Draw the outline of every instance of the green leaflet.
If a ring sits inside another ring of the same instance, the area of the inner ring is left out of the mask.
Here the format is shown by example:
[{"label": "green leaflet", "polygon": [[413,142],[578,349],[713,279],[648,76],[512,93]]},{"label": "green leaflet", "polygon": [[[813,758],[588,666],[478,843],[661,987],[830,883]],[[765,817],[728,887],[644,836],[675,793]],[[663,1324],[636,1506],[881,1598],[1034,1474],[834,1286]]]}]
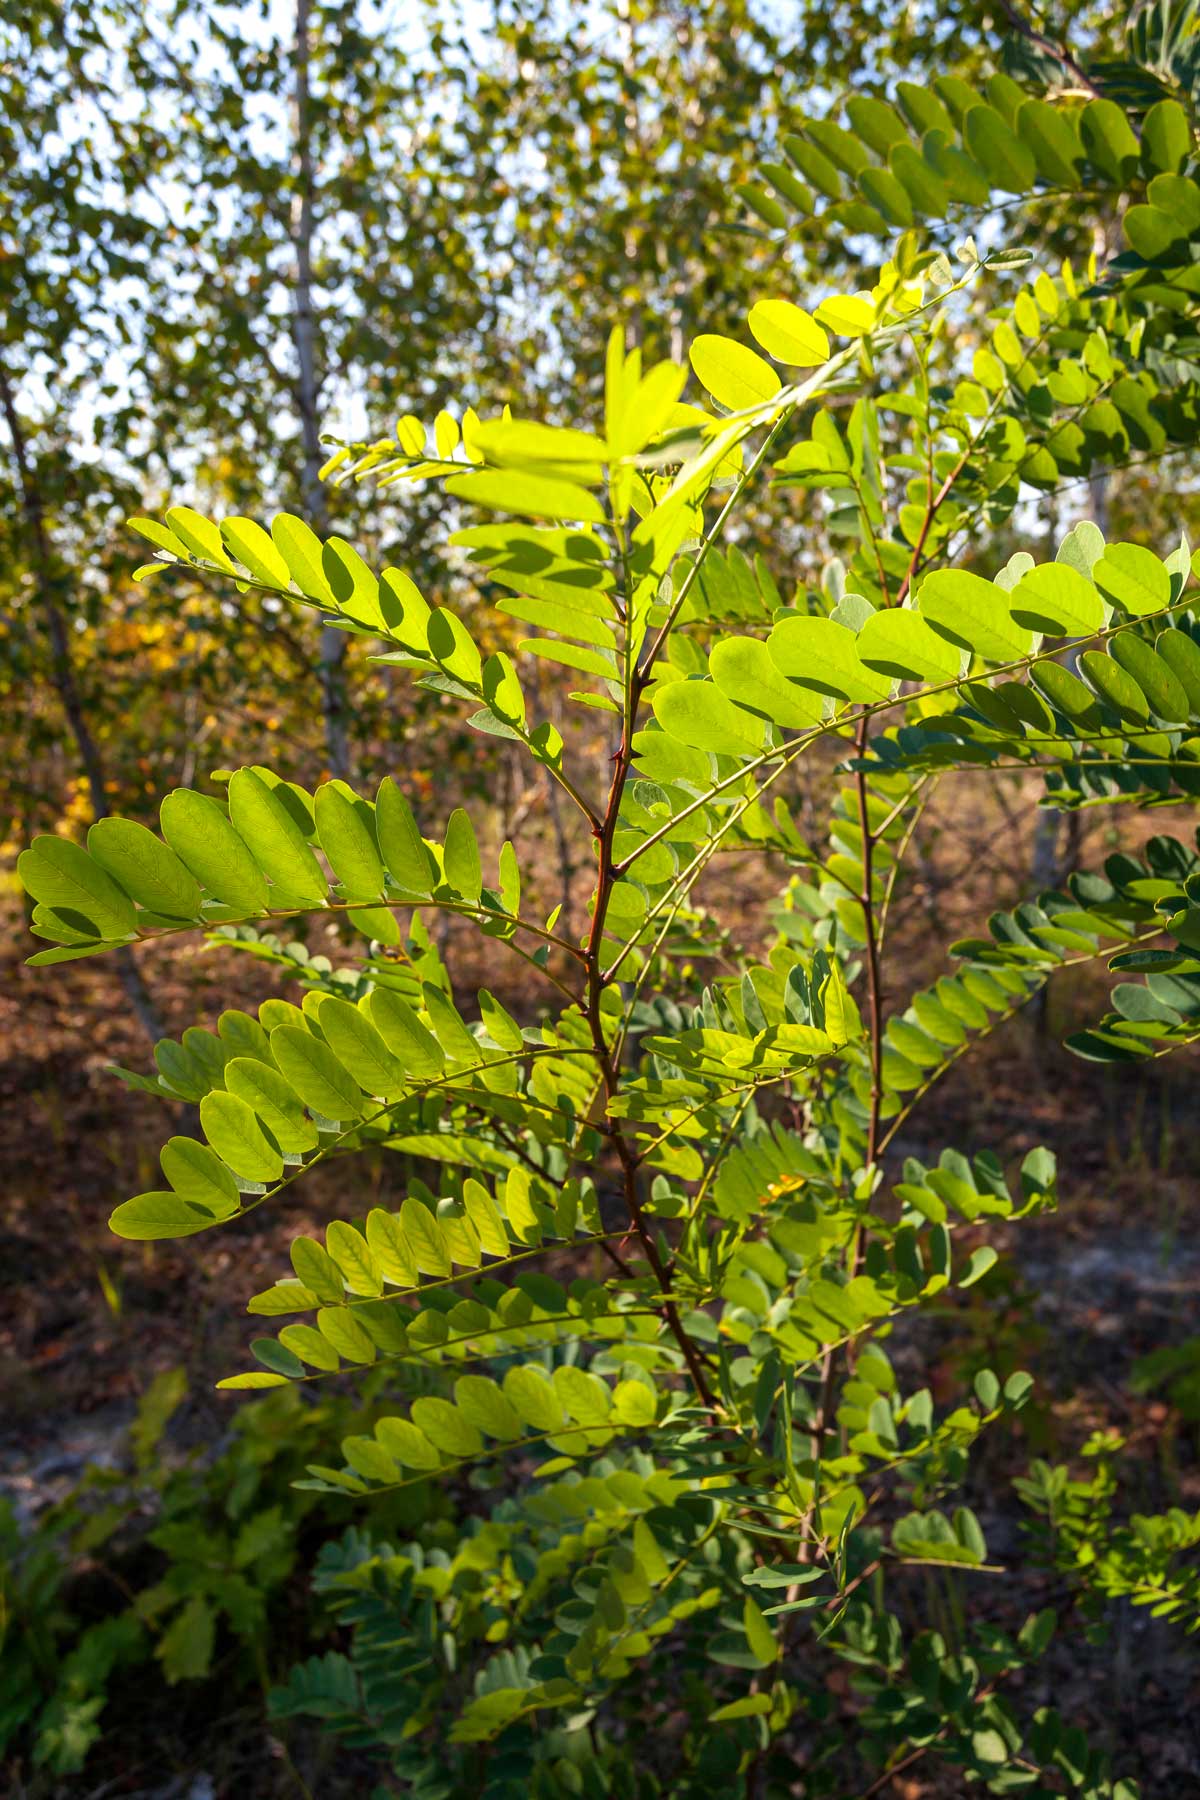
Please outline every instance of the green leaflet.
[{"label": "green leaflet", "polygon": [[314,1240],[301,1236],[293,1239],[290,1251],[292,1266],[300,1282],[315,1294],[317,1300],[338,1303],[343,1299],[344,1283],[340,1272],[326,1250]]},{"label": "green leaflet", "polygon": [[737,705],[786,729],[801,728],[818,724],[824,715],[824,706],[812,693],[789,682],[780,672],[765,644],[757,638],[725,638],[712,647],[709,662],[710,673],[717,688]]},{"label": "green leaflet", "polygon": [[596,468],[607,461],[608,449],[604,440],[584,431],[509,418],[487,422],[477,426],[474,435],[474,445],[491,463],[536,469],[547,464],[579,465],[585,468]]},{"label": "green leaflet", "polygon": [[413,1078],[419,1080],[439,1076],[445,1065],[445,1055],[437,1041],[421,1023],[413,1009],[398,995],[386,988],[377,988],[368,996],[366,1004],[371,1020],[387,1047]]},{"label": "green leaflet", "polygon": [[553,1382],[556,1393],[573,1421],[584,1426],[605,1425],[608,1421],[612,1406],[612,1397],[607,1387],[598,1377],[572,1365],[556,1367],[553,1376]]},{"label": "green leaflet", "polygon": [[859,175],[858,182],[861,193],[869,204],[887,224],[903,229],[912,225],[915,217],[912,201],[905,186],[889,168],[868,167]]},{"label": "green leaflet", "polygon": [[340,780],[321,784],[313,798],[316,833],[320,846],[347,898],[373,900],[383,896],[385,878],[370,809]]},{"label": "green leaflet", "polygon": [[575,482],[520,470],[472,473],[451,478],[446,484],[447,491],[457,497],[491,509],[544,519],[600,524],[604,522],[604,511],[597,497]]},{"label": "green leaflet", "polygon": [[855,136],[828,119],[811,119],[804,122],[805,133],[831,162],[851,176],[857,176],[869,163],[869,155]]},{"label": "green leaflet", "polygon": [[236,1009],[228,1009],[218,1017],[218,1039],[231,1056],[240,1055],[266,1060],[269,1056],[267,1031],[262,1024],[248,1014]]},{"label": "green leaflet", "polygon": [[756,1601],[748,1596],[743,1605],[743,1626],[751,1653],[756,1663],[763,1667],[769,1666],[779,1659],[781,1651],[774,1634]]},{"label": "green leaflet", "polygon": [[656,1399],[653,1391],[639,1380],[628,1379],[617,1383],[613,1393],[612,1419],[618,1424],[635,1429],[647,1427],[655,1422],[657,1411]]},{"label": "green leaflet", "polygon": [[375,1428],[381,1445],[401,1466],[418,1470],[431,1470],[441,1466],[441,1458],[432,1443],[411,1421],[397,1418],[383,1418]]},{"label": "green leaflet", "polygon": [[1061,109],[1035,97],[1025,101],[1017,111],[1015,123],[1018,135],[1033,153],[1038,173],[1047,183],[1072,188],[1078,187],[1084,157],[1082,145],[1069,116]]},{"label": "green leaflet", "polygon": [[381,574],[379,588],[380,610],[387,622],[389,638],[423,656],[427,648],[428,626],[432,611],[408,575],[398,569],[385,569]]},{"label": "green leaflet", "polygon": [[237,1209],[240,1203],[239,1189],[228,1168],[214,1149],[185,1137],[174,1137],[167,1142],[160,1153],[161,1167],[172,1189],[185,1200],[203,1208],[215,1217],[225,1216]]},{"label": "green leaflet", "polygon": [[497,652],[488,657],[482,668],[481,677],[484,698],[493,716],[519,733],[526,729],[527,719],[525,699],[512,661],[504,652]]},{"label": "green leaflet", "polygon": [[286,591],[291,584],[291,571],[270,535],[251,519],[233,516],[222,521],[219,529],[222,540],[232,554],[255,579],[271,587]]},{"label": "green leaflet", "polygon": [[1189,237],[1200,231],[1200,187],[1195,180],[1172,173],[1163,173],[1154,177],[1148,188],[1148,197],[1154,208],[1167,213]]},{"label": "green leaflet", "polygon": [[[780,228],[788,223],[788,213],[765,188],[753,183],[741,183],[736,190],[749,208],[770,227]],[[802,212],[811,211],[811,205],[806,203],[810,193],[783,164],[763,163],[762,172],[775,190],[785,196]]]},{"label": "green leaflet", "polygon": [[1105,610],[1096,586],[1067,563],[1044,564],[1027,572],[1010,592],[1009,599],[1013,620],[1017,625],[1058,637],[1086,637],[1099,630],[1105,622]]},{"label": "green leaflet", "polygon": [[962,127],[965,147],[986,172],[995,187],[1007,193],[1024,194],[1033,187],[1038,171],[1033,150],[1005,122],[997,112],[987,105],[968,109]]},{"label": "green leaflet", "polygon": [[451,1260],[447,1250],[444,1236],[434,1216],[416,1199],[410,1196],[401,1204],[400,1221],[411,1254],[420,1273],[436,1277],[447,1277],[451,1271]]},{"label": "green leaflet", "polygon": [[1138,163],[1138,142],[1121,108],[1109,99],[1091,99],[1084,108],[1080,118],[1081,137],[1089,159],[1110,180],[1123,184],[1133,175]]},{"label": "green leaflet", "polygon": [[482,874],[479,849],[474,829],[468,816],[461,808],[455,808],[448,822],[444,848],[444,871],[446,882],[453,892],[473,905],[479,905],[482,889]]},{"label": "green leaflet", "polygon": [[1187,693],[1169,665],[1141,639],[1129,631],[1115,635],[1109,646],[1109,655],[1127,674],[1131,675],[1146,698],[1152,712],[1160,718],[1172,723],[1183,723],[1189,720],[1192,710]]},{"label": "green leaflet", "polygon": [[531,1365],[509,1368],[503,1379],[503,1395],[525,1425],[536,1431],[544,1432],[558,1429],[565,1421],[564,1409],[554,1387],[541,1369]]},{"label": "green leaflet", "polygon": [[1092,567],[1092,576],[1101,592],[1131,615],[1136,616],[1163,610],[1171,601],[1171,580],[1166,567],[1154,553],[1140,546],[1128,544],[1114,544],[1106,547],[1103,554]]},{"label": "green leaflet", "polygon": [[467,1067],[476,1066],[484,1060],[478,1042],[454,1006],[438,988],[426,983],[422,992],[423,1006],[431,1021],[435,1035],[448,1060]]},{"label": "green leaflet", "polygon": [[506,1053],[521,1054],[526,1048],[522,1028],[487,989],[479,989],[478,996],[481,1018],[487,1038],[497,1047]]},{"label": "green leaflet", "polygon": [[781,390],[780,378],[767,362],[753,351],[731,339],[713,334],[702,334],[693,341],[689,353],[692,369],[703,387],[722,406],[732,412],[747,410],[768,402]]},{"label": "green leaflet", "polygon": [[360,1008],[351,1002],[335,997],[326,997],[321,1002],[318,1015],[320,1029],[339,1064],[348,1071],[360,1088],[378,1099],[386,1100],[398,1098],[410,1081],[404,1063],[393,1055],[383,1037]]},{"label": "green leaflet", "polygon": [[946,74],[935,77],[932,86],[947,106],[957,126],[961,128],[966,112],[973,106],[983,104],[983,97],[977,88],[956,75]]},{"label": "green leaflet", "polygon": [[[519,595],[501,598],[497,603],[499,612],[525,623],[558,633],[565,638],[573,638],[600,651],[611,655],[615,654],[615,639],[612,629],[597,612],[593,605],[557,597],[539,597],[528,591],[524,591]],[[525,581],[523,590],[531,590],[535,584],[531,581]]]},{"label": "green leaflet", "polygon": [[210,521],[190,507],[178,505],[168,510],[166,517],[167,527],[195,558],[211,562],[229,573],[235,573],[233,565],[224,550],[218,528]]},{"label": "green leaflet", "polygon": [[31,967],[49,966],[94,955],[120,946],[126,939],[96,939],[88,932],[76,932],[70,922],[49,908],[35,908],[31,929],[35,935],[52,937],[59,940],[55,947],[38,952],[26,960]]},{"label": "green leaflet", "polygon": [[1122,221],[1124,231],[1131,249],[1148,261],[1187,261],[1189,248],[1189,231],[1177,214],[1149,203],[1129,207]]},{"label": "green leaflet", "polygon": [[225,1066],[223,1073],[226,1090],[249,1106],[285,1156],[301,1155],[317,1147],[318,1134],[304,1113],[301,1101],[276,1067],[264,1060],[246,1057],[233,1057]]},{"label": "green leaflet", "polygon": [[1177,628],[1161,631],[1155,640],[1155,652],[1170,668],[1185,691],[1192,715],[1200,716],[1200,648],[1190,636]]},{"label": "green leaflet", "polygon": [[483,1450],[483,1438],[478,1428],[452,1402],[434,1397],[424,1397],[413,1402],[411,1409],[412,1421],[439,1451],[450,1458],[470,1458],[478,1455]]},{"label": "green leaflet", "polygon": [[483,1376],[468,1375],[459,1378],[454,1385],[455,1404],[461,1417],[477,1431],[501,1442],[510,1442],[519,1438],[523,1431],[522,1420],[495,1380]]},{"label": "green leaflet", "polygon": [[899,608],[887,608],[869,616],[857,637],[856,648],[859,658],[864,665],[886,676],[936,685],[956,680],[960,671],[960,654],[931,628],[915,611]]},{"label": "green leaflet", "polygon": [[890,153],[889,163],[892,174],[902,186],[915,213],[923,217],[945,217],[950,203],[949,189],[922,155],[906,141],[894,146]]},{"label": "green leaflet", "polygon": [[177,789],[165,796],[159,813],[164,837],[183,863],[213,897],[240,912],[253,915],[269,909],[268,885],[252,854],[217,802],[191,790]]},{"label": "green leaflet", "polygon": [[989,180],[976,161],[963,153],[941,128],[935,127],[927,132],[922,142],[922,154],[943,183],[954,200],[974,205],[986,205],[990,195]]},{"label": "green leaflet", "polygon": [[1107,701],[1123,719],[1139,723],[1147,719],[1149,711],[1148,702],[1136,680],[1111,657],[1095,651],[1084,651],[1079,659],[1079,668],[1084,678],[1102,700]]},{"label": "green leaflet", "polygon": [[499,897],[504,911],[512,918],[518,918],[520,914],[521,880],[518,858],[511,842],[506,839],[501,848],[498,861]]},{"label": "green leaflet", "polygon": [[752,335],[765,351],[775,360],[793,367],[814,367],[824,362],[829,356],[829,341],[826,333],[810,314],[786,299],[771,299],[757,302],[750,310],[748,322]]},{"label": "green leaflet", "polygon": [[406,800],[393,780],[386,776],[377,793],[375,819],[379,850],[391,878],[403,893],[426,900],[432,894],[433,878],[429,855]]},{"label": "green leaflet", "polygon": [[128,520],[129,527],[138,535],[162,550],[186,563],[190,558],[188,547],[178,535],[157,521],[146,517],[134,516]]},{"label": "green leaflet", "polygon": [[1007,595],[994,584],[966,571],[946,570],[933,573],[922,582],[917,597],[918,610],[934,628],[952,641],[993,663],[1007,663],[1022,660],[1032,650],[1032,633],[1014,620]]},{"label": "green leaflet", "polygon": [[1098,729],[1103,721],[1091,691],[1076,676],[1056,662],[1040,662],[1031,669],[1031,682],[1070,720],[1075,721],[1084,731]]},{"label": "green leaflet", "polygon": [[417,1287],[419,1277],[417,1264],[410,1248],[408,1239],[397,1215],[377,1207],[368,1214],[366,1225],[366,1236],[379,1268],[387,1279],[405,1288]]},{"label": "green leaflet", "polygon": [[200,887],[175,853],[148,829],[134,821],[109,816],[96,822],[88,829],[87,853],[132,899],[152,913],[182,920],[195,920],[200,912]]},{"label": "green leaflet", "polygon": [[1192,149],[1191,132],[1186,113],[1176,100],[1168,99],[1158,102],[1148,110],[1142,123],[1142,149],[1151,166],[1162,172],[1174,174],[1183,168]]},{"label": "green leaflet", "polygon": [[463,1196],[466,1212],[479,1240],[482,1251],[493,1256],[507,1256],[510,1248],[509,1239],[502,1215],[491,1196],[479,1181],[469,1177],[464,1183]]},{"label": "green leaflet", "polygon": [[288,514],[278,514],[272,521],[271,534],[275,547],[284,561],[300,592],[329,610],[336,610],[335,597],[324,574],[322,542],[303,520]]},{"label": "green leaflet", "polygon": [[384,1484],[389,1484],[400,1480],[400,1470],[394,1459],[373,1439],[363,1436],[351,1436],[342,1440],[342,1450],[351,1469],[366,1480]]},{"label": "green leaflet", "polygon": [[[664,360],[643,373],[632,360],[618,371],[615,359],[610,358],[611,379],[606,370],[606,436],[613,455],[631,455],[642,449],[660,435],[686,383],[687,369],[676,363]],[[614,329],[613,344],[618,335]]]},{"label": "green leaflet", "polygon": [[341,1274],[349,1293],[374,1297],[383,1291],[383,1280],[369,1241],[350,1225],[336,1219],[326,1228],[326,1251]]},{"label": "green leaflet", "polygon": [[388,631],[388,623],[380,603],[378,580],[353,547],[336,537],[330,537],[323,545],[321,558],[322,574],[339,609],[344,616],[381,632]]},{"label": "green leaflet", "polygon": [[150,1192],[131,1199],[118,1206],[109,1217],[110,1229],[119,1237],[135,1240],[152,1240],[181,1238],[207,1229],[218,1222],[218,1216],[173,1192]]},{"label": "green leaflet", "polygon": [[783,146],[789,158],[805,177],[821,194],[836,201],[842,197],[843,187],[838,168],[819,148],[794,135],[783,138]]},{"label": "green leaflet", "polygon": [[866,666],[859,656],[855,633],[831,619],[820,617],[799,617],[783,619],[771,630],[767,649],[780,672],[809,689],[849,703],[875,704],[891,696],[892,681]]},{"label": "green leaflet", "polygon": [[744,757],[757,755],[763,747],[764,731],[762,723],[738,706],[709,680],[685,680],[657,684],[652,693],[651,702],[656,720],[669,735],[691,748]]},{"label": "green leaflet", "polygon": [[294,901],[306,905],[322,905],[328,896],[327,882],[295,819],[273,790],[253,769],[246,768],[236,771],[228,784],[230,823],[250,849],[256,863],[272,883],[271,905],[278,906]]},{"label": "green leaflet", "polygon": [[45,904],[61,911],[74,926],[85,935],[99,939],[131,938],[136,932],[136,910],[125,892],[87,851],[67,839],[46,835],[37,837],[18,859],[18,875],[29,893]]},{"label": "green leaflet", "polygon": [[931,90],[908,81],[900,80],[896,87],[896,97],[899,108],[915,132],[920,134],[937,127],[947,133],[953,133],[954,122],[944,105]]},{"label": "green leaflet", "polygon": [[447,607],[438,607],[430,616],[428,623],[428,641],[430,653],[448,675],[475,691],[480,687],[482,672],[480,653],[466,629]]},{"label": "green leaflet", "polygon": [[300,1324],[293,1324],[283,1328],[279,1334],[279,1343],[303,1362],[319,1370],[331,1372],[336,1370],[342,1365],[339,1353],[317,1328]]},{"label": "green leaflet", "polygon": [[886,158],[893,145],[906,139],[907,133],[903,119],[890,104],[872,96],[854,95],[847,101],[846,111],[852,128],[857,137],[879,156]]},{"label": "green leaflet", "polygon": [[200,1103],[201,1125],[209,1142],[220,1157],[237,1175],[254,1182],[266,1184],[277,1180],[283,1171],[283,1156],[267,1138],[255,1113],[245,1101],[228,1092],[214,1091],[204,1096]]},{"label": "green leaflet", "polygon": [[594,651],[575,644],[547,639],[523,639],[520,645],[522,652],[582,673],[591,674],[607,680],[615,680],[619,674],[613,654],[598,650]]},{"label": "green leaflet", "polygon": [[357,1119],[367,1110],[366,1103],[356,1084],[331,1049],[305,1029],[284,1025],[270,1032],[271,1053],[281,1073],[307,1107],[322,1119],[339,1122]]}]

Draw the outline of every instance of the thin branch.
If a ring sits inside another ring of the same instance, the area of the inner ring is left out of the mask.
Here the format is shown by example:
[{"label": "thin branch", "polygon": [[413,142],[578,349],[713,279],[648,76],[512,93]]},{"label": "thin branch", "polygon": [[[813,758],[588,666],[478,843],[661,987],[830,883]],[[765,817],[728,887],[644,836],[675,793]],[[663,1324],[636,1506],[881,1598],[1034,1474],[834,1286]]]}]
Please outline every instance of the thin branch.
[{"label": "thin branch", "polygon": [[[587,989],[585,1010],[595,1057],[600,1070],[606,1107],[615,1100],[620,1084],[619,1071],[605,1036],[602,1009],[603,995],[609,983],[601,967],[604,926],[615,880],[613,845],[625,786],[633,758],[632,740],[637,706],[637,692],[630,674],[622,723],[621,741],[613,757],[613,769],[605,813],[597,834],[598,862],[594,910],[584,953]],[[673,1295],[671,1274],[660,1253],[641,1206],[638,1190],[640,1159],[623,1132],[618,1119],[609,1113],[612,1141],[621,1166],[625,1201],[634,1229],[663,1295],[663,1316],[684,1357],[697,1392],[710,1411],[716,1412],[716,1402],[695,1346],[684,1327]],[[631,667],[635,650],[630,644],[628,652]]]},{"label": "thin branch", "polygon": [[1063,45],[1056,43],[1028,22],[1019,11],[1013,0],[999,0],[1001,9],[1016,32],[1035,48],[1052,58],[1080,89],[1095,97],[1101,97],[1098,89],[1081,65]]}]

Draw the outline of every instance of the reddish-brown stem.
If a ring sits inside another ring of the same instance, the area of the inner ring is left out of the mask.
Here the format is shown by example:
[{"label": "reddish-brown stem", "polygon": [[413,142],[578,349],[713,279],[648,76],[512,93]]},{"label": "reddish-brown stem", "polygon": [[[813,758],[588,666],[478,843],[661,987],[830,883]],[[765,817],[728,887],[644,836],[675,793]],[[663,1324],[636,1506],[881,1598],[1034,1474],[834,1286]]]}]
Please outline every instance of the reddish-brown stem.
[{"label": "reddish-brown stem", "polygon": [[968,460],[973,443],[960,457],[947,475],[940,488],[930,499],[926,507],[925,515],[905,574],[898,588],[894,603],[897,607],[903,605],[918,571],[930,530],[941,506],[953,488]]},{"label": "reddish-brown stem", "polygon": [[1099,91],[1084,69],[1063,45],[1057,43],[1038,30],[1026,20],[1012,0],[1000,0],[1001,9],[1015,30],[1032,45],[1058,62],[1061,68],[1081,90],[1095,97],[1099,97]]},{"label": "reddish-brown stem", "polygon": [[[601,967],[601,948],[605,921],[615,877],[613,847],[621,801],[632,760],[633,700],[627,705],[621,743],[613,759],[613,773],[605,812],[597,833],[598,859],[595,906],[584,953],[586,976],[586,1012],[594,1051],[601,1073],[606,1104],[613,1102],[619,1087],[619,1073],[604,1033],[601,1005],[606,984]],[[635,1233],[662,1292],[664,1318],[684,1358],[699,1397],[710,1410],[716,1411],[716,1403],[696,1348],[683,1325],[672,1291],[671,1275],[661,1255],[643,1211],[638,1193],[639,1157],[615,1118],[608,1116],[607,1127],[622,1170],[624,1198]]]}]

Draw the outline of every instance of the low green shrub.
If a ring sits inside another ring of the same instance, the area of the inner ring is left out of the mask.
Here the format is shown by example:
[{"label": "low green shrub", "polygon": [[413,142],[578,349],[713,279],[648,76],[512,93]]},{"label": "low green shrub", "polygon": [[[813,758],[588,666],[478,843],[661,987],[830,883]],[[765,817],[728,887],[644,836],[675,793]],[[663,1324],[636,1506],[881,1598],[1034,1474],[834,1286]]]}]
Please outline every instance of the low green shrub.
[{"label": "low green shrub", "polygon": [[[179,1683],[219,1683],[226,1703],[231,1692],[258,1696],[328,1630],[326,1620],[307,1603],[308,1564],[339,1523],[294,1483],[331,1430],[350,1428],[361,1413],[358,1403],[285,1392],[251,1403],[236,1416],[217,1452],[174,1450],[163,1434],[187,1392],[182,1370],[157,1376],[139,1405],[124,1464],[90,1467],[64,1498],[39,1513],[23,1531],[10,1504],[0,1511],[0,1754],[57,1776],[79,1772],[106,1729],[106,1709],[116,1686],[136,1682],[140,1709],[152,1722],[170,1712],[169,1689]],[[420,1496],[411,1495],[400,1512],[415,1524],[426,1509]]]}]

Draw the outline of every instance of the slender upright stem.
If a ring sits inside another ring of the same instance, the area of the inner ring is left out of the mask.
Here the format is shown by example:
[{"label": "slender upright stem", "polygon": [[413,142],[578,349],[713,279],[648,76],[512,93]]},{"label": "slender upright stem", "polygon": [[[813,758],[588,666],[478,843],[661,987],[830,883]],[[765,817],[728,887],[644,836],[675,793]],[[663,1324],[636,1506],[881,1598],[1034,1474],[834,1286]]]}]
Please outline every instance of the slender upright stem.
[{"label": "slender upright stem", "polygon": [[[586,1012],[594,1053],[600,1070],[606,1105],[611,1105],[620,1087],[620,1072],[604,1033],[602,1001],[608,982],[603,974],[601,953],[605,921],[616,876],[612,851],[623,795],[631,764],[636,698],[630,694],[624,709],[621,740],[613,759],[613,771],[604,815],[596,832],[598,852],[595,905],[584,953],[586,977]],[[714,1411],[715,1400],[696,1347],[683,1325],[673,1293],[671,1274],[659,1250],[641,1204],[638,1188],[640,1160],[616,1118],[609,1114],[610,1138],[621,1166],[624,1198],[633,1228],[663,1296],[663,1316],[685,1360],[700,1399]]]},{"label": "slender upright stem", "polygon": [[72,660],[67,623],[56,597],[56,567],[41,495],[29,456],[27,441],[7,372],[0,366],[0,400],[11,444],[25,520],[52,654],[52,679],[75,742],[88,784],[93,816],[98,819],[108,811],[105,773],[99,749],[88,723]]},{"label": "slender upright stem", "polygon": [[[56,597],[62,578],[47,526],[40,490],[30,461],[26,437],[8,374],[0,365],[0,407],[8,429],[41,604],[51,648],[52,680],[75,743],[88,785],[93,817],[98,821],[110,811],[106,773],[100,749],[90,727],[74,669],[67,621]],[[115,951],[115,967],[133,1013],[152,1042],[163,1036],[163,1027],[139,966],[126,946]]]},{"label": "slender upright stem", "polygon": [[971,451],[974,447],[974,443],[962,454],[947,475],[936,493],[931,493],[927,504],[924,518],[906,571],[897,591],[894,603],[898,606],[902,605],[919,570],[929,532],[942,505],[948,497],[967,463]]},{"label": "slender upright stem", "polygon": [[[324,460],[320,438],[320,377],[318,371],[318,325],[314,306],[312,253],[316,227],[316,171],[313,151],[309,72],[311,56],[311,0],[297,0],[293,49],[292,135],[293,191],[290,228],[293,256],[293,282],[291,332],[296,359],[295,391],[302,441],[301,491],[308,522],[321,540],[329,535],[328,497],[318,474]],[[335,776],[348,780],[351,770],[344,662],[347,645],[347,634],[326,624],[320,634],[319,669],[329,767]]]}]

